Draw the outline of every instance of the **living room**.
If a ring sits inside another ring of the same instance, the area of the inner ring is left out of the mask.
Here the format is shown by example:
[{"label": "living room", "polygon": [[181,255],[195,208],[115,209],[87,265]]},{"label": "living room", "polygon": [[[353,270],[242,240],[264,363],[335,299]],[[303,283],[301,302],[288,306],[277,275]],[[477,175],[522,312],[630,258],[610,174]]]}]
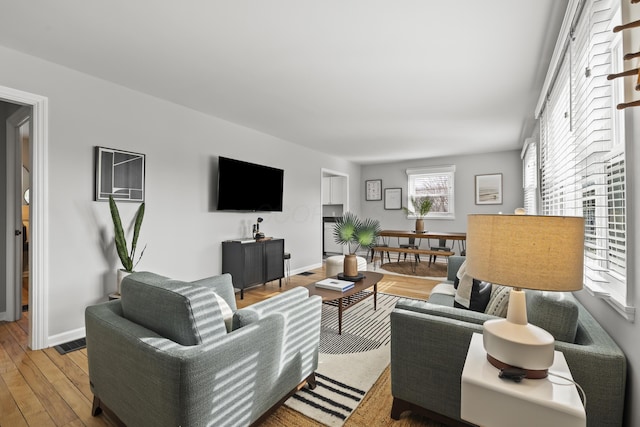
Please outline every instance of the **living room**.
[{"label": "living room", "polygon": [[[97,145],[146,154],[146,216],[139,243],[147,246],[139,268],[186,280],[194,280],[221,272],[221,241],[249,237],[257,214],[216,212],[212,194],[215,186],[214,165],[219,155],[280,168],[285,171],[284,212],[262,214],[261,230],[268,236],[285,238],[285,249],[292,254],[291,269],[293,274],[321,266],[322,231],[321,190],[322,168],[349,175],[349,208],[365,216],[378,218],[386,229],[408,229],[412,223],[401,211],[385,210],[382,201],[365,201],[364,185],[366,180],[382,180],[382,188],[407,188],[406,168],[455,165],[455,220],[427,222],[430,230],[465,231],[467,213],[511,212],[523,204],[521,151],[524,140],[517,141],[514,148],[486,153],[478,146],[455,155],[421,156],[405,160],[361,164],[295,143],[295,137],[283,138],[223,119],[214,111],[205,112],[147,93],[143,81],[153,75],[138,70],[137,63],[145,58],[143,52],[129,63],[115,65],[124,73],[139,74],[140,88],[130,88],[102,77],[100,69],[79,71],[60,58],[49,58],[46,52],[24,53],[3,38],[0,48],[0,86],[12,89],[2,92],[1,116],[4,120],[20,101],[13,90],[47,98],[46,145],[35,148],[45,166],[40,172],[41,193],[33,195],[40,203],[39,231],[34,234],[36,302],[41,313],[31,342],[34,348],[48,347],[84,336],[84,309],[88,305],[103,301],[114,288],[117,259],[110,242],[111,227],[108,204],[94,201],[94,150]],[[577,297],[623,349],[629,362],[627,425],[640,425],[640,415],[637,411],[640,361],[637,324],[626,319],[604,301],[582,290]],[[474,176],[500,173],[503,177],[503,204],[480,206],[474,203]],[[640,239],[634,212],[640,191],[634,172],[627,168],[628,259],[633,261]],[[638,139],[640,118],[634,109],[626,109],[628,146]],[[640,275],[631,262],[628,268],[628,304],[634,307],[640,303],[635,287]],[[138,205],[122,203],[120,209],[123,217],[132,218]],[[628,164],[639,164],[640,150],[628,150]],[[6,308],[4,284],[0,286],[0,313]],[[259,183],[247,183],[247,191],[259,191]],[[168,48],[166,62],[174,61]],[[395,147],[390,144],[386,148],[390,153]],[[366,142],[358,150],[367,150]]]}]

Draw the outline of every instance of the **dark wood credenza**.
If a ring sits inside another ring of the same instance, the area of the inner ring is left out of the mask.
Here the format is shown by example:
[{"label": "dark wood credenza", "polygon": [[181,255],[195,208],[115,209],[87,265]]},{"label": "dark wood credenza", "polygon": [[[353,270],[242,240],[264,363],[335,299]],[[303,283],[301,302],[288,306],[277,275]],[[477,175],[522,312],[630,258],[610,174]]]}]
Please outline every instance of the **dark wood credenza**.
[{"label": "dark wood credenza", "polygon": [[284,239],[272,239],[261,240],[230,240],[222,242],[222,273],[231,273],[234,287],[240,289],[241,300],[244,296],[244,289],[259,284],[264,284],[270,281],[278,279],[281,287],[284,274]]}]

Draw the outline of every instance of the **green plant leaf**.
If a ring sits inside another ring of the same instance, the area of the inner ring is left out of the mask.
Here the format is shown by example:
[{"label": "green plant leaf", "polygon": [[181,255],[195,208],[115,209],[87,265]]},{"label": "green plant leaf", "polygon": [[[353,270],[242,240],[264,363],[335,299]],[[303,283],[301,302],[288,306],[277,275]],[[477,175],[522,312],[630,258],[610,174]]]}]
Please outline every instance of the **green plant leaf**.
[{"label": "green plant leaf", "polygon": [[359,246],[365,248],[369,248],[375,245],[376,240],[381,230],[380,227],[379,221],[368,218],[361,222],[360,226],[355,234],[356,240]]},{"label": "green plant leaf", "polygon": [[339,244],[347,245],[349,253],[354,254],[360,247],[364,247],[368,248],[374,246],[380,231],[379,221],[371,219],[360,220],[356,215],[350,212],[346,212],[342,217],[338,218],[334,226],[334,241]]},{"label": "green plant leaf", "polygon": [[[125,236],[118,208],[112,196],[109,196],[109,203],[110,211],[114,227],[114,238],[116,247],[116,251],[121,261],[124,270],[128,272],[132,272],[134,267],[134,256],[140,229],[144,215],[145,209],[145,205],[143,202],[138,209],[134,227],[134,234],[132,242],[132,249],[129,255]],[[141,253],[138,263],[142,256]]]},{"label": "green plant leaf", "polygon": [[428,196],[411,196],[410,199],[411,205],[413,206],[413,210],[403,206],[403,209],[407,214],[414,215],[419,218],[425,218],[430,211],[433,204],[433,199]]},{"label": "green plant leaf", "polygon": [[[143,202],[139,207],[137,213],[134,226],[134,232],[132,240],[132,246],[131,253],[130,258],[132,262],[135,258],[135,253],[138,239],[140,230],[144,216],[145,210],[145,203]],[[141,254],[140,256],[142,256],[142,252]]]}]

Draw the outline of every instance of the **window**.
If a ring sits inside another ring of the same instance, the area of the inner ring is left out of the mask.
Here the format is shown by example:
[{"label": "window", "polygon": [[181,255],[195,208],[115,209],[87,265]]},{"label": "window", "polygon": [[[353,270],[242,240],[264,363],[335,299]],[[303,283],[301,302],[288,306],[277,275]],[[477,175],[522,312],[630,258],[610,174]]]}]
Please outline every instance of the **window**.
[{"label": "window", "polygon": [[612,0],[586,0],[582,8],[577,8],[571,33],[566,44],[540,112],[540,213],[547,215],[583,216],[585,220],[584,285],[593,294],[604,298],[628,319],[633,319],[634,308],[627,306],[626,191],[623,113],[616,111],[616,106],[622,99],[621,81],[609,81],[606,76],[622,69],[621,33],[613,33],[612,28],[620,23],[619,2]]},{"label": "window", "polygon": [[[430,212],[426,217],[436,219],[454,219],[454,180],[455,166],[443,166],[439,167],[428,167],[416,169],[409,169],[406,171],[408,176],[408,201],[413,197],[422,197],[426,196],[431,197],[433,203]],[[411,214],[408,218],[415,218]]]}]

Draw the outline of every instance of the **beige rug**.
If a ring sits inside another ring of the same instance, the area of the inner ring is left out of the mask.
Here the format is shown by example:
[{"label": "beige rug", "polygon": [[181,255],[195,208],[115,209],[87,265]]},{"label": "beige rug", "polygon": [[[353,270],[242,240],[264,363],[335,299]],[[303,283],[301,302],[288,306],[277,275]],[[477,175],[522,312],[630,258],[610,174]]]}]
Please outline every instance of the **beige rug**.
[{"label": "beige rug", "polygon": [[343,314],[343,326],[341,335],[337,335],[337,308],[323,304],[319,365],[316,372],[318,385],[314,390],[303,389],[286,401],[285,405],[313,419],[326,426],[339,427],[351,416],[388,365],[390,360],[390,327],[389,316],[399,297],[378,292],[377,310],[373,311],[373,299],[369,298],[347,310]]}]

